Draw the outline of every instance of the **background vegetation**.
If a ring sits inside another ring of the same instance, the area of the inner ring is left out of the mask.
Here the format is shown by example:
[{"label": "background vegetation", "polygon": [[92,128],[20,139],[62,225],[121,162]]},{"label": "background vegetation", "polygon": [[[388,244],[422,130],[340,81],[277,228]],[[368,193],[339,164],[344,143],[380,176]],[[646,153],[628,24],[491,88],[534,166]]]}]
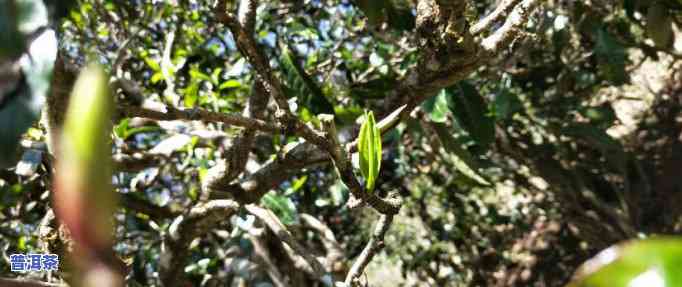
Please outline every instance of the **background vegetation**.
[{"label": "background vegetation", "polygon": [[[599,257],[575,274],[583,262],[609,246],[626,240],[678,234],[682,228],[682,151],[680,111],[682,107],[681,40],[682,4],[679,0],[568,1],[548,0],[457,1],[423,0],[287,1],[132,1],[98,0],[58,1],[0,0],[0,249],[0,274],[33,281],[0,279],[0,283],[42,287],[38,281],[87,285],[86,275],[93,266],[105,266],[113,278],[109,283],[136,286],[327,286],[331,283],[376,286],[564,286],[574,277],[591,287],[622,273],[622,286],[654,264],[670,286],[679,286],[678,242],[668,238],[614,249],[628,272],[588,277],[608,262]],[[10,273],[9,253],[54,252],[65,260],[57,273]],[[91,77],[99,68],[77,75],[89,63],[98,63],[106,73],[104,80]],[[78,100],[92,94],[94,105],[68,103],[71,95]],[[100,181],[70,181],[69,174]],[[95,236],[110,222],[114,231]],[[86,116],[70,110],[91,110],[102,108]],[[366,111],[372,111],[377,125],[367,120]],[[78,161],[81,152],[97,155]],[[73,89],[77,77],[85,89]],[[81,149],[71,142],[90,142]],[[67,168],[62,162],[79,162]]]}]

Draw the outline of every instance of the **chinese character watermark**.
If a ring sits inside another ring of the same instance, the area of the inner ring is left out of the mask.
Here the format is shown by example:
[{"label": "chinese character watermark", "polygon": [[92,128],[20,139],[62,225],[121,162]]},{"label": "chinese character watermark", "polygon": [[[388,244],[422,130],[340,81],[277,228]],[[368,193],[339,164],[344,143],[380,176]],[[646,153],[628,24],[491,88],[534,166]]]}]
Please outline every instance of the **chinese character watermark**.
[{"label": "chinese character watermark", "polygon": [[58,255],[54,254],[35,254],[31,253],[29,254],[14,254],[10,255],[10,267],[12,272],[37,271],[54,271],[58,270],[59,263],[59,259]]}]

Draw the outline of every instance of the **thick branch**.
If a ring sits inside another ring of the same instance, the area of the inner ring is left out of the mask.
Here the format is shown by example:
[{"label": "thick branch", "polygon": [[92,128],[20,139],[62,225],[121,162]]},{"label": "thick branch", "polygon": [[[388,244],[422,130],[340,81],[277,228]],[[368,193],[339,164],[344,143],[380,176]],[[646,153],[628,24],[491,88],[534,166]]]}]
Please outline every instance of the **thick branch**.
[{"label": "thick branch", "polygon": [[499,21],[509,13],[513,10],[512,9],[522,0],[505,0],[497,6],[494,11],[482,19],[478,21],[475,25],[470,28],[470,33],[475,35],[480,33],[487,29],[490,29],[495,23]]},{"label": "thick branch", "polygon": [[[210,199],[232,198],[242,204],[246,204],[258,202],[263,195],[273,188],[277,187],[280,183],[294,175],[304,168],[317,164],[328,162],[329,157],[325,152],[321,151],[313,145],[307,142],[285,145],[284,156],[269,161],[257,171],[244,179],[240,182],[231,184],[223,189],[217,190],[213,190],[210,195]],[[206,181],[211,182],[210,178],[219,175],[208,173]]]},{"label": "thick branch", "polygon": [[502,27],[501,27],[491,35],[482,40],[481,45],[486,53],[491,55],[499,52],[500,49],[509,45],[512,41],[518,37],[522,31],[522,29],[527,23],[530,16],[540,1],[538,0],[523,0],[523,2],[516,6],[505,22]]},{"label": "thick branch", "polygon": [[188,246],[192,240],[205,234],[214,228],[218,223],[228,221],[229,217],[238,211],[240,205],[234,201],[228,200],[213,200],[194,207],[187,213],[176,218],[169,228],[168,232],[164,237],[163,241],[160,268],[160,278],[164,286],[186,286],[186,281],[184,277],[184,270],[189,253]]},{"label": "thick branch", "polygon": [[[255,140],[256,130],[250,129],[244,129],[238,137],[234,140],[232,145],[227,152],[227,158],[219,161],[209,172],[213,175],[203,185],[206,196],[213,190],[221,190],[226,188],[238,175],[244,171],[248,159]],[[244,117],[262,120],[264,116],[269,97],[265,92],[261,82],[254,83],[249,101],[243,113]]]},{"label": "thick branch", "polygon": [[259,261],[266,267],[266,271],[276,287],[285,287],[289,286],[283,275],[280,271],[278,267],[271,259],[272,257],[265,243],[258,236],[248,235],[254,247],[254,252],[257,256],[258,261]]}]

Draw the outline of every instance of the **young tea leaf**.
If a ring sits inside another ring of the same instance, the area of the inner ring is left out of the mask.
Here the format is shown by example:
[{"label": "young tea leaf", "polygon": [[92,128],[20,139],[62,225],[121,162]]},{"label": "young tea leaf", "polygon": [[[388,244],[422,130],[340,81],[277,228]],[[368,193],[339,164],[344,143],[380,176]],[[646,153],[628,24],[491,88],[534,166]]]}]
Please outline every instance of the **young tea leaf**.
[{"label": "young tea leaf", "polygon": [[365,120],[361,127],[358,147],[359,151],[361,172],[366,182],[366,189],[368,192],[372,192],[380,169],[382,148],[381,145],[381,132],[377,126],[372,111],[365,113]]}]

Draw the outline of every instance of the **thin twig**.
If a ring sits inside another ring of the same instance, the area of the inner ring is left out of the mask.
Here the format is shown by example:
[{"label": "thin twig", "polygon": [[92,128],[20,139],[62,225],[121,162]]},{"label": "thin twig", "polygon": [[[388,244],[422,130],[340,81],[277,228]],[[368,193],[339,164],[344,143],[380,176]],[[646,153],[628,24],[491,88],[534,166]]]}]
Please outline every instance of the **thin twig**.
[{"label": "thin twig", "polygon": [[164,121],[179,120],[201,121],[210,122],[221,122],[227,125],[240,127],[274,133],[281,133],[283,129],[278,125],[269,123],[262,120],[250,118],[235,114],[227,114],[218,112],[214,112],[202,109],[193,109],[175,108],[170,106],[164,107],[165,111],[154,110],[137,106],[123,105],[119,107],[118,112],[121,117],[138,117]]},{"label": "thin twig", "polygon": [[366,266],[370,263],[372,259],[384,246],[384,242],[383,242],[385,234],[389,229],[393,219],[393,215],[384,215],[382,214],[379,219],[372,235],[367,244],[351,268],[345,280],[346,286],[352,286],[353,282],[363,273]]}]

